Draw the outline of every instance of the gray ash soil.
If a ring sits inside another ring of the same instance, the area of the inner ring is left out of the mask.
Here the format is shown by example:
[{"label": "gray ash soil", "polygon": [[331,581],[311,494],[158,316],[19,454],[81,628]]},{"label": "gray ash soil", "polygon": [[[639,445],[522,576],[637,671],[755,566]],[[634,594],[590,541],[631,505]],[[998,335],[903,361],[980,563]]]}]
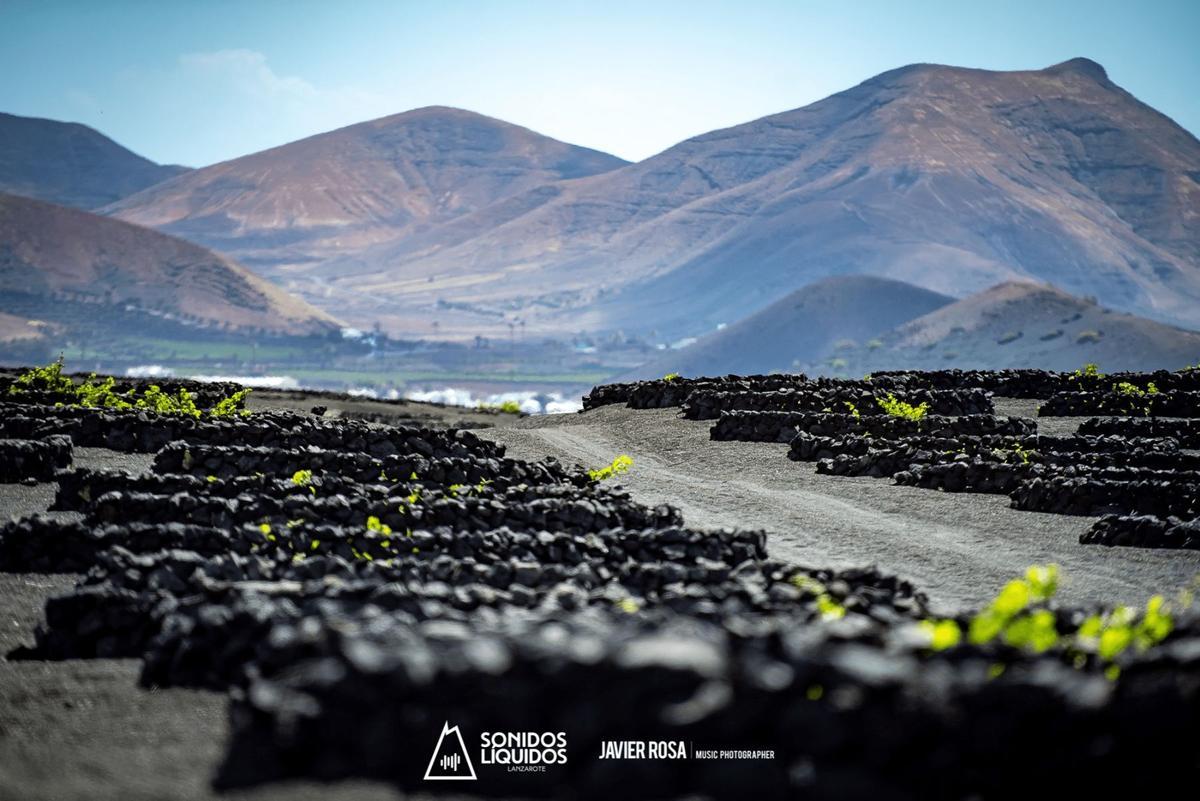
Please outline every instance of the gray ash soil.
[{"label": "gray ash soil", "polygon": [[[614,404],[576,415],[530,417],[504,428],[490,429],[479,434],[505,444],[514,458],[552,458],[597,468],[623,452],[634,459],[634,467],[618,479],[640,503],[670,503],[680,508],[690,527],[765,529],[771,556],[798,564],[837,567],[874,565],[916,583],[943,614],[979,606],[989,602],[1001,585],[1035,563],[1056,562],[1062,567],[1061,601],[1066,604],[1143,603],[1149,595],[1187,586],[1200,571],[1200,553],[1080,546],[1078,538],[1096,519],[1011,510],[1007,495],[947,493],[894,485],[890,479],[817,475],[812,464],[790,462],[786,444],[709,441],[711,422],[682,420],[678,409],[635,410]],[[1035,416],[1039,401],[999,399],[996,414]],[[1038,419],[1041,434],[1072,433],[1083,418]]]}]

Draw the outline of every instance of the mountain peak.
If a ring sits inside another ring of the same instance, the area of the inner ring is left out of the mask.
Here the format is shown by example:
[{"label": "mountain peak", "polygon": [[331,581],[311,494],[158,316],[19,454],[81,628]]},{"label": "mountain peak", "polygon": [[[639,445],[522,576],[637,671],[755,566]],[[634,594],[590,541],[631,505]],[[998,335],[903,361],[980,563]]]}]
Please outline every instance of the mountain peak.
[{"label": "mountain peak", "polygon": [[559,181],[590,176],[623,167],[627,162],[609,154],[565,143],[514,124],[463,109],[434,105],[358,123],[197,170],[178,180],[155,186],[105,208],[105,213],[136,224],[152,226],[221,250],[248,265],[268,267],[312,263],[462,217],[492,204]]},{"label": "mountain peak", "polygon": [[1075,296],[1050,283],[1027,278],[1018,278],[999,283],[977,293],[972,297],[989,302],[1006,299],[1025,298],[1034,296],[1055,297],[1060,299],[1077,300]]},{"label": "mountain peak", "polygon": [[984,290],[979,294],[1023,293],[1027,294],[1042,291],[1055,291],[1055,287],[1047,283],[1025,278],[1016,278],[998,283]]},{"label": "mountain peak", "polygon": [[[189,174],[107,208],[116,215],[218,248],[348,315],[381,320],[395,332],[450,331],[444,309],[454,308],[455,336],[503,330],[500,314],[519,314],[540,331],[616,330],[654,332],[665,341],[707,332],[761,310],[788,292],[831,274],[869,272],[961,298],[1014,276],[1053,281],[1069,292],[1184,324],[1200,322],[1200,221],[1190,214],[1200,162],[1200,141],[1104,79],[1103,67],[1083,58],[1050,67],[1003,71],[910,63],[807,106],[698,136],[633,165],[467,117],[444,107],[413,110],[411,122],[343,130]],[[1035,300],[1045,291],[1018,287],[1005,290]]]},{"label": "mountain peak", "polygon": [[840,342],[856,345],[953,302],[953,298],[901,281],[861,273],[824,278],[791,292],[753,314],[704,337],[684,349],[664,352],[659,358],[630,372],[625,378],[653,378],[674,371],[686,376],[759,373],[789,369],[796,363],[806,364],[820,361]]},{"label": "mountain peak", "polygon": [[490,123],[500,126],[520,127],[510,123],[470,110],[456,107],[440,105],[431,105],[411,109],[364,122],[368,125],[384,123],[407,121],[432,118],[437,119],[467,120]]},{"label": "mountain peak", "polygon": [[[868,85],[893,83],[898,79],[926,75],[940,75],[959,76],[965,74],[981,74],[1002,75],[1009,71],[958,66],[934,63],[918,62],[887,70],[863,82]],[[1099,82],[1109,81],[1105,68],[1100,64],[1085,57],[1077,57],[1053,65],[1037,72],[1048,75],[1078,74]],[[1019,74],[1030,70],[1014,70]]]},{"label": "mountain peak", "polygon": [[1108,74],[1102,65],[1090,59],[1083,57],[1076,57],[1044,69],[1044,72],[1052,74],[1073,73],[1084,75],[1098,81],[1108,81]]}]

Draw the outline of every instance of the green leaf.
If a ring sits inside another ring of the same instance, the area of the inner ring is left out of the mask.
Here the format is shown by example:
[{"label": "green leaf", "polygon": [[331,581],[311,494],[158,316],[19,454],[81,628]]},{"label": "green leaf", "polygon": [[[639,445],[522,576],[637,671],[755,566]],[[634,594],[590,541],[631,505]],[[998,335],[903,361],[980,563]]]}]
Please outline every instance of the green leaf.
[{"label": "green leaf", "polygon": [[1031,600],[1032,594],[1029,584],[1024,581],[1018,579],[1008,582],[993,603],[992,607],[998,613],[1006,617],[1010,617],[1025,609]]},{"label": "green leaf", "polygon": [[992,610],[984,610],[975,616],[969,624],[968,635],[969,643],[980,645],[988,643],[995,639],[1003,630],[1007,619]]},{"label": "green leaf", "polygon": [[1026,572],[1025,579],[1035,600],[1046,600],[1050,598],[1056,593],[1058,586],[1059,570],[1058,565],[1053,563],[1042,566],[1038,565],[1031,566]]},{"label": "green leaf", "polygon": [[1129,626],[1117,625],[1108,627],[1101,633],[1099,640],[1098,653],[1100,657],[1106,661],[1111,661],[1121,654],[1133,642],[1133,631]]},{"label": "green leaf", "polygon": [[930,637],[930,648],[935,651],[941,651],[954,647],[960,643],[962,635],[959,625],[954,620],[926,620],[921,622],[921,629]]}]

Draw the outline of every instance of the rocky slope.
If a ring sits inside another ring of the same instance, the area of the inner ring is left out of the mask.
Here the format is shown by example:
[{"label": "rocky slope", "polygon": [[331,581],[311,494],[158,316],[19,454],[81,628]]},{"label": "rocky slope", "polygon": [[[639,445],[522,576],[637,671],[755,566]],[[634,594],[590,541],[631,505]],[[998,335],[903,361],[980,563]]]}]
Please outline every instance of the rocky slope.
[{"label": "rocky slope", "polygon": [[175,165],[159,165],[132,152],[95,130],[83,125],[0,113],[0,191],[85,209],[94,209],[185,172],[187,168]]},{"label": "rocky slope", "polygon": [[836,353],[847,373],[857,375],[875,370],[914,369],[1034,367],[1055,370],[1071,370],[1091,361],[1107,372],[1129,370],[1177,369],[1200,362],[1200,334],[1100,306],[1091,299],[1080,299],[1048,285],[1010,281],[933,311],[880,336],[872,348],[863,345]]},{"label": "rocky slope", "polygon": [[825,276],[854,272],[890,277],[960,297],[1010,279],[1048,280],[1075,294],[1093,294],[1112,307],[1168,321],[1200,324],[1200,141],[1111,82],[1098,64],[1079,58],[1046,69],[1008,73],[919,64],[894,70],[809,106],[696,137],[637,164],[580,180],[540,187],[439,226],[312,268],[310,292],[345,290],[357,309],[398,318],[397,305],[416,314],[446,300],[483,322],[502,314],[523,317],[531,330],[655,329],[672,335],[695,334],[760,309],[790,291]]},{"label": "rocky slope", "polygon": [[316,333],[336,326],[334,318],[291,296],[228,259],[191,243],[148,229],[81,211],[12,195],[0,194],[0,301],[7,312],[33,304],[51,310],[60,302],[79,308],[85,303],[93,316],[131,307],[200,326],[251,328],[298,334]]},{"label": "rocky slope", "polygon": [[105,212],[130,222],[151,226],[218,249],[248,265],[276,273],[413,234],[477,210],[492,203],[556,181],[608,171],[626,163],[616,157],[554,140],[517,126],[459,109],[430,107],[365,122],[201,169],[112,205]]},{"label": "rocky slope", "polygon": [[764,373],[790,369],[799,364],[821,363],[839,346],[852,348],[903,323],[952,303],[953,298],[898,281],[868,276],[844,276],[821,280],[792,293],[751,316],[704,337],[684,349],[666,352],[658,359],[626,376],[624,380],[657,378],[672,372],[688,377]]}]

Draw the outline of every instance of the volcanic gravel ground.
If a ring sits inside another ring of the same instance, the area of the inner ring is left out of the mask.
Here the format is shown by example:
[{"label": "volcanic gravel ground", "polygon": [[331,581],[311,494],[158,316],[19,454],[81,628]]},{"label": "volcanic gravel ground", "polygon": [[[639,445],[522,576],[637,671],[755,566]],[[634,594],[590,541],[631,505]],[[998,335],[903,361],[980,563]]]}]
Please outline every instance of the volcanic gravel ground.
[{"label": "volcanic gravel ground", "polygon": [[[1186,586],[1200,570],[1200,552],[1080,546],[1079,537],[1095,519],[1015,511],[1005,495],[943,493],[897,485],[889,480],[829,476],[787,459],[788,444],[710,441],[711,422],[682,420],[678,408],[631,409],[612,404],[578,415],[517,420],[499,414],[484,436],[508,446],[509,456],[532,460],[553,456],[566,463],[598,468],[622,452],[634,457],[634,468],[619,479],[639,503],[678,506],[690,528],[765,529],[771,557],[801,566],[838,568],[874,564],[917,584],[938,611],[949,614],[985,605],[1000,586],[1034,562],[1057,562],[1064,572],[1058,601],[1072,605],[1142,603],[1149,595]],[[58,662],[0,660],[0,799],[214,799],[210,783],[224,754],[223,778],[231,785],[271,778],[275,766],[290,765],[280,776],[312,775],[302,751],[289,751],[285,709],[261,694],[233,703],[243,721],[230,754],[227,694],[188,689],[138,689],[138,660],[89,659]],[[409,732],[407,721],[388,719],[388,706],[353,706],[358,677],[331,685],[325,719],[308,728],[301,743],[333,752],[334,763],[349,769],[334,775],[389,775],[380,757],[414,759],[402,743],[344,736],[371,723]],[[0,574],[0,650],[30,643],[47,597],[71,591],[78,575]],[[914,681],[925,674],[909,665],[870,658],[866,649],[834,645],[808,655],[867,690],[902,674]],[[347,781],[331,785],[286,781],[222,795],[234,799],[366,799],[399,797],[388,785]],[[1186,674],[1196,663],[1193,651],[1177,650],[1170,658],[1190,666],[1172,678],[1170,662],[1144,669],[1128,686],[1144,693],[1116,703],[1119,715],[1139,714],[1162,725],[1173,708],[1170,695],[1153,696],[1155,670],[1161,668],[1186,698]],[[54,483],[0,486],[0,517],[44,512],[54,500]],[[75,448],[73,466],[142,472],[155,458],[83,447]],[[350,633],[347,650],[338,651],[341,627],[325,627],[335,660],[348,655],[365,682],[379,677],[358,659],[375,653],[369,637]],[[1058,686],[1095,689],[1099,677],[1084,678],[1048,660],[1026,665]],[[1084,728],[1062,730],[1062,737],[1023,718],[1048,744],[1092,736],[1083,705],[1060,718]],[[407,629],[375,631],[398,658],[415,657]],[[1034,417],[1041,401],[997,399],[996,414]],[[1041,435],[1071,436],[1083,419],[1039,418]],[[290,685],[320,691],[303,672],[286,670],[269,681],[277,693]],[[344,416],[384,414],[378,407],[357,409],[350,399],[313,398]],[[432,715],[457,702],[454,692],[415,695]],[[842,776],[835,769],[824,780],[844,789],[860,780],[859,768]],[[1189,759],[1177,735],[1188,728],[1165,729],[1175,759]],[[1013,686],[1027,692],[1039,682],[1017,664]],[[539,720],[544,711],[531,706],[506,711],[517,720]],[[528,633],[518,622],[509,653],[521,655]],[[907,714],[905,707],[866,705],[867,713]],[[1125,737],[1123,754],[1139,758],[1138,739]],[[992,704],[1003,696],[1003,682],[995,692],[975,689]],[[960,675],[972,687],[983,678],[967,666]],[[301,397],[277,405],[305,409],[311,399]],[[461,665],[453,645],[438,657]],[[251,405],[258,410],[277,404],[262,396]],[[861,719],[864,734],[886,730]],[[569,699],[574,684],[568,681],[558,691]],[[503,688],[520,689],[519,672]],[[762,688],[740,687],[750,700]],[[1033,700],[1028,709],[1058,709]],[[575,699],[590,710],[587,691]],[[606,777],[621,784],[621,770]],[[879,604],[876,614],[895,616]],[[792,621],[785,636],[798,635]]]},{"label": "volcanic gravel ground", "polygon": [[509,414],[423,402],[396,400],[377,400],[352,396],[343,393],[308,391],[278,391],[261,389],[253,391],[246,399],[246,407],[253,411],[273,409],[307,412],[314,406],[325,407],[329,416],[361,417],[391,424],[473,429],[504,425],[517,417]]},{"label": "volcanic gravel ground", "polygon": [[[1095,519],[1013,510],[1008,496],[937,492],[895,485],[888,479],[818,475],[811,465],[788,461],[786,444],[710,441],[711,421],[683,420],[678,408],[636,410],[613,404],[579,414],[527,418],[508,426],[478,433],[506,445],[514,458],[554,458],[595,468],[623,452],[634,458],[634,467],[620,479],[636,500],[647,504],[670,503],[680,508],[689,527],[765,529],[771,557],[802,565],[853,566],[875,564],[920,586],[936,608],[948,613],[985,605],[1003,583],[1032,563],[1057,562],[1065,575],[1060,594],[1064,603],[1142,603],[1152,593],[1187,585],[1200,570],[1200,553],[1081,547],[1078,536],[1090,528]],[[1002,398],[995,403],[997,415],[1034,416],[1040,401]],[[1041,434],[1070,435],[1083,418],[1039,418]]]},{"label": "volcanic gravel ground", "polygon": [[[171,688],[147,691],[136,686],[141,660],[92,659],[48,662],[0,660],[0,799],[7,801],[148,801],[220,799],[235,801],[381,801],[403,797],[384,784],[350,781],[331,786],[307,782],[291,782],[217,796],[210,787],[211,777],[223,753],[228,732],[227,697],[222,693]],[[32,641],[33,630],[44,618],[44,603],[49,596],[70,592],[80,576],[0,574],[0,654]],[[42,483],[35,486],[0,485],[0,521],[45,511],[54,499],[56,483]],[[75,448],[75,467],[140,471],[150,468],[154,455],[120,453],[96,448]],[[62,519],[79,518],[78,513],[51,512]]]}]

